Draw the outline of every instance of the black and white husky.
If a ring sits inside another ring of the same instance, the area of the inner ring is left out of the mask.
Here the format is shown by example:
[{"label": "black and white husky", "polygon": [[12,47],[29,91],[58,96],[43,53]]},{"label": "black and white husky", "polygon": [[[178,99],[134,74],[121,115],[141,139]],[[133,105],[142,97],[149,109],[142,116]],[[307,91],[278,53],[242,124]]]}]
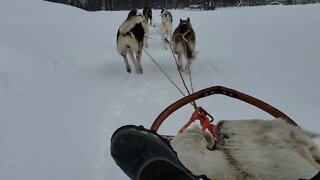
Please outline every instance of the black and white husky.
[{"label": "black and white husky", "polygon": [[143,19],[144,21],[144,16],[139,12],[135,9],[130,11],[127,18],[120,26],[117,33],[117,50],[120,55],[124,58],[125,63],[127,72],[131,74],[131,68],[128,61],[127,55],[128,53],[135,67],[137,73],[139,74],[143,73],[143,70],[141,64],[141,60],[143,44],[144,39],[145,31],[142,25]]},{"label": "black and white husky", "polygon": [[172,15],[170,11],[162,9],[161,14],[161,19],[162,21],[160,25],[159,26],[159,30],[161,35],[162,41],[163,39],[165,49],[167,49],[167,43],[171,41],[172,37]]},{"label": "black and white husky", "polygon": [[151,27],[152,23],[152,10],[149,6],[145,6],[143,9],[143,15],[146,19],[146,22],[147,20],[150,24]]},{"label": "black and white husky", "polygon": [[[195,59],[196,57],[197,52],[195,51],[196,39],[196,35],[192,27],[192,25],[189,18],[186,19],[188,20],[184,20],[180,19],[180,23],[174,31],[172,36],[173,50],[176,55],[177,53],[178,59],[178,69],[179,71],[183,71],[185,70],[189,72],[191,71],[191,61]],[[187,59],[187,63],[184,70],[182,60],[182,55],[183,53],[186,59]]]}]

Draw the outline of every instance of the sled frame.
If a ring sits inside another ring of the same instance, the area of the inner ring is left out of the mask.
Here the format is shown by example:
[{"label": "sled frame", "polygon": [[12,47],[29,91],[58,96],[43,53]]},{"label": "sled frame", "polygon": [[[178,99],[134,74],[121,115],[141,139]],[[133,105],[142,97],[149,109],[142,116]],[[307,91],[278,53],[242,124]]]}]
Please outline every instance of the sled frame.
[{"label": "sled frame", "polygon": [[214,86],[199,91],[186,96],[175,102],[169,106],[163,111],[162,111],[159,115],[154,121],[150,129],[151,130],[157,132],[161,125],[171,114],[185,105],[195,101],[196,100],[207,97],[212,95],[219,94],[223,95],[240,100],[247,103],[252,105],[266,112],[276,118],[281,118],[291,125],[298,126],[297,123],[288,116],[279,110],[272,106],[256,98],[238,91],[226,87],[220,86]]}]

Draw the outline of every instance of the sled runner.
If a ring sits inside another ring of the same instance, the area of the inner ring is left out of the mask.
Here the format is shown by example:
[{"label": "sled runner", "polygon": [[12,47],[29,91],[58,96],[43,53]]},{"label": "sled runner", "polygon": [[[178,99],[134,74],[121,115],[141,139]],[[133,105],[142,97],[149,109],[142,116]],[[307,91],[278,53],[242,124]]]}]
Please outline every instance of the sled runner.
[{"label": "sled runner", "polygon": [[[132,179],[142,180],[149,179],[207,179],[207,177],[213,179],[260,179],[310,179],[315,180],[319,179],[319,155],[317,147],[310,140],[314,135],[302,130],[292,119],[277,109],[268,104],[253,97],[231,89],[219,86],[215,86],[194,93],[181,99],[169,106],[157,117],[149,130],[142,127],[131,126],[125,126],[118,129],[113,135],[111,141],[111,154],[120,168]],[[211,123],[212,119],[208,113],[202,107],[195,107],[195,111],[186,125],[181,129],[179,134],[175,136],[159,135],[156,132],[168,116],[183,106],[190,103],[196,106],[194,101],[215,94],[220,94],[244,101],[272,115],[277,119],[273,121],[254,120],[244,121],[222,121],[216,126]],[[194,120],[200,120],[201,129],[186,129]],[[212,166],[207,169],[203,166],[201,159],[212,163],[205,166]],[[249,130],[242,129],[251,122]],[[245,143],[240,142],[251,134]],[[259,132],[264,128],[268,130]],[[253,157],[253,162],[248,160]],[[262,168],[257,170],[255,166]],[[280,161],[275,163],[272,161]],[[210,133],[206,132],[207,129]]]}]

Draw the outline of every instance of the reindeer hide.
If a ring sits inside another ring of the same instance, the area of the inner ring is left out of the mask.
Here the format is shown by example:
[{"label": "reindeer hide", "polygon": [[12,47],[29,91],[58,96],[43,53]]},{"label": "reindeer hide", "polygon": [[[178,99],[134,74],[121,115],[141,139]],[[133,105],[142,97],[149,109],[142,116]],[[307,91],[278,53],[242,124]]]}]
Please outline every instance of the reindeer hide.
[{"label": "reindeer hide", "polygon": [[270,180],[288,180],[309,179],[319,172],[320,168],[318,163],[320,159],[319,147],[314,143],[312,138],[316,137],[319,135],[305,131],[298,127],[293,126],[280,119],[276,119],[271,121],[259,120],[220,121],[217,129],[219,134],[218,140],[215,143],[210,133],[203,133],[197,126],[175,136],[171,141],[171,145],[177,153],[179,159],[190,171],[197,175],[205,174],[211,179],[217,179],[221,180],[226,179],[231,180],[235,179]]}]

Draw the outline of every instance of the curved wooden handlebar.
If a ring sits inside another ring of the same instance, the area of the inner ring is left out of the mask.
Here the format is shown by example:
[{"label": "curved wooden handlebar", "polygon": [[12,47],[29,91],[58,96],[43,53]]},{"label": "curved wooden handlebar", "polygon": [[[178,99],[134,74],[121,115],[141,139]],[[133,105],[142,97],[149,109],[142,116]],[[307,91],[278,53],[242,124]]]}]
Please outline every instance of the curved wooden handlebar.
[{"label": "curved wooden handlebar", "polygon": [[297,124],[289,117],[285,114],[279,110],[268,104],[260,100],[246,94],[239,92],[235,90],[220,86],[212,86],[214,87],[207,88],[199,91],[187,96],[182,98],[169,106],[163,111],[160,114],[155,120],[152,125],[150,129],[156,132],[167,117],[171,115],[174,112],[183,106],[196,100],[202,98],[216,94],[219,94],[231,97],[243,101],[256,107],[268,113],[276,118],[280,118],[284,119],[287,123],[297,126]]}]

